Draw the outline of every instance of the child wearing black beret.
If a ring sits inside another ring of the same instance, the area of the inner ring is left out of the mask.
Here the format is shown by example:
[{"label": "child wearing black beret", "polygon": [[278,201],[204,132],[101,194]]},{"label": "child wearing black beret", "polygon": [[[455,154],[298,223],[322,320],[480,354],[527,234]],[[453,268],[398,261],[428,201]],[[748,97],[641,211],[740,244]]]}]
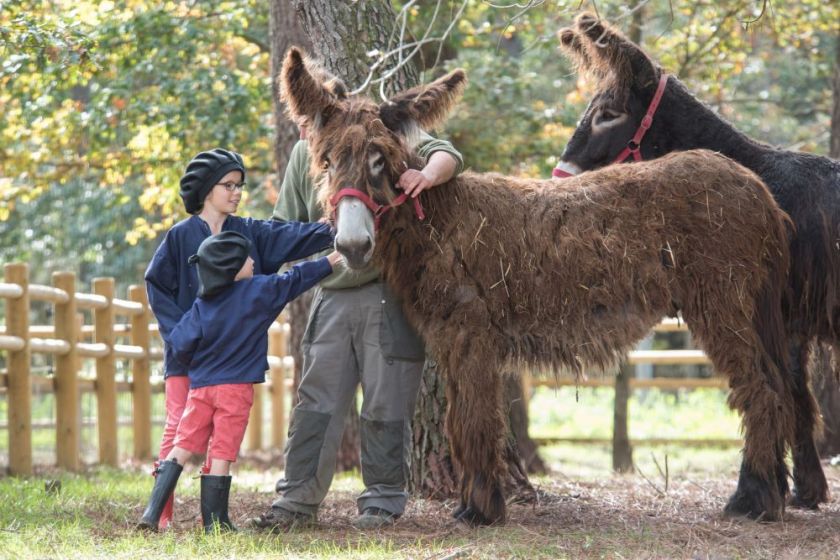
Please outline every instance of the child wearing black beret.
[{"label": "child wearing black beret", "polygon": [[255,275],[250,240],[238,232],[226,231],[203,240],[196,253],[187,260],[197,268],[198,284],[197,299],[168,335],[174,359],[188,375],[189,391],[184,413],[177,428],[173,447],[159,466],[149,503],[138,526],[142,529],[156,531],[165,506],[173,492],[186,460],[193,454],[207,454],[211,470],[201,476],[201,512],[205,531],[212,532],[216,523],[223,530],[235,530],[228,513],[228,502],[231,483],[230,466],[236,459],[246,428],[253,399],[253,384],[264,382],[267,368],[267,330],[287,303],[329,275],[341,257],[336,253],[297,265],[282,275]]},{"label": "child wearing black beret", "polygon": [[[197,154],[189,163],[180,181],[180,195],[186,210],[191,216],[174,225],[167,233],[145,272],[148,299],[164,342],[164,363],[166,420],[158,458],[163,460],[172,449],[176,430],[186,404],[189,383],[186,369],[175,361],[170,339],[170,332],[196,299],[199,283],[195,267],[188,266],[187,259],[196,253],[200,244],[211,235],[231,231],[245,236],[250,242],[249,255],[253,261],[255,274],[274,274],[286,262],[305,258],[331,246],[334,236],[328,224],[242,218],[235,215],[245,187],[246,170],[241,154],[220,148]],[[172,516],[172,502],[171,498],[161,517],[161,530],[167,526]]]}]

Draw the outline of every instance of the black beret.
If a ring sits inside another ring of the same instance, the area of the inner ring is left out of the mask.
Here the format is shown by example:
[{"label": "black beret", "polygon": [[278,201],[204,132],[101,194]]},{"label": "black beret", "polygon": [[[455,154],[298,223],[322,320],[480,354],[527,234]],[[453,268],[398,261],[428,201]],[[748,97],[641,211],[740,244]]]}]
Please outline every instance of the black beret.
[{"label": "black beret", "polygon": [[190,161],[183,176],[180,180],[180,195],[188,213],[193,214],[201,211],[205,198],[216,183],[229,172],[236,170],[241,171],[244,182],[245,174],[245,168],[241,154],[219,148],[209,151],[201,152]]},{"label": "black beret", "polygon": [[242,234],[232,231],[226,231],[210,236],[201,243],[196,254],[188,259],[189,264],[196,264],[198,268],[198,297],[207,298],[217,294],[233,283],[236,276],[248,258],[251,245],[250,240]]}]

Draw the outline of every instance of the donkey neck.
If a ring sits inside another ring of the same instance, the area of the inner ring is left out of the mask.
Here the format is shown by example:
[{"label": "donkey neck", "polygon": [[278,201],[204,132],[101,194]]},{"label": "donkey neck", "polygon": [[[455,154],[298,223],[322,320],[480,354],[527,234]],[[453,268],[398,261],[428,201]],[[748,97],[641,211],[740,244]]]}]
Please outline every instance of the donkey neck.
[{"label": "donkey neck", "polygon": [[458,184],[458,179],[454,178],[447,182],[424,192],[419,196],[426,216],[423,220],[418,219],[412,204],[408,203],[399,206],[390,211],[383,217],[376,239],[376,248],[374,252],[375,263],[394,291],[404,298],[412,297],[411,290],[422,275],[429,261],[441,256],[440,242],[451,222],[457,215],[458,193],[463,191]]},{"label": "donkey neck", "polygon": [[758,171],[763,167],[768,151],[773,150],[770,146],[757,142],[738,130],[685,89],[681,82],[675,80],[670,83],[663,101],[664,114],[658,118],[667,123],[670,139],[670,151],[704,148],[719,152],[749,168],[754,171]]}]

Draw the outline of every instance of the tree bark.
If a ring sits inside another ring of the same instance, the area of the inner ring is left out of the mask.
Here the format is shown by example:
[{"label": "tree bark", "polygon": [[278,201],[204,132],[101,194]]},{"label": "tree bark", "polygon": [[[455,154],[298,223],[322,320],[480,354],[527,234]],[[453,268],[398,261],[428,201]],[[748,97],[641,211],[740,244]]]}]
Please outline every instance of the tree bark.
[{"label": "tree bark", "polygon": [[459,477],[450,454],[449,440],[444,429],[446,405],[444,381],[438,374],[436,363],[427,358],[418,394],[414,420],[412,450],[409,474],[409,491],[413,494],[435,499],[444,499],[456,495]]},{"label": "tree bark", "polygon": [[285,106],[279,101],[279,86],[278,79],[282,65],[284,56],[289,47],[296,45],[308,50],[312,47],[308,37],[299,23],[296,13],[293,8],[293,0],[274,0],[270,3],[269,12],[269,35],[271,48],[270,57],[270,67],[275,128],[275,141],[274,146],[275,164],[278,180],[278,188],[284,174],[290,152],[299,137],[298,127],[285,115]]},{"label": "tree bark", "polygon": [[835,159],[840,159],[840,30],[835,36],[835,56],[832,85],[833,98],[831,119],[830,124],[830,143],[829,156]]},{"label": "tree bark", "polygon": [[[367,53],[375,50],[386,51],[395,45],[388,44],[396,18],[389,2],[379,0],[293,0],[304,28],[308,34],[319,59],[330,72],[343,79],[352,91],[363,84],[367,76],[372,59]],[[386,91],[388,95],[416,85],[418,76],[414,62],[404,65],[387,84]]]},{"label": "tree bark", "polygon": [[530,474],[542,474],[547,472],[547,467],[538,453],[538,446],[530,437],[528,432],[529,422],[528,400],[524,394],[522,382],[518,375],[505,375],[504,394],[504,402],[508,404],[508,416],[511,436],[515,442],[516,451],[526,472]]}]

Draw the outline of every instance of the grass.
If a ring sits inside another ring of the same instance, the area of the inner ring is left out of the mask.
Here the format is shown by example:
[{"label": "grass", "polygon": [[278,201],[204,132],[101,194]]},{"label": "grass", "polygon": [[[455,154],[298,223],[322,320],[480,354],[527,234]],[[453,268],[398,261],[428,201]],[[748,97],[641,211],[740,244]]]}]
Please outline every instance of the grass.
[{"label": "grass", "polygon": [[[719,514],[734,487],[740,458],[737,448],[636,447],[634,457],[638,471],[629,475],[613,475],[609,446],[562,444],[540,449],[551,469],[550,475],[532,479],[541,492],[539,504],[511,506],[506,526],[469,529],[450,519],[455,502],[412,499],[404,517],[392,529],[363,533],[351,527],[356,514],[355,498],[364,487],[359,475],[338,475],[319,516],[319,527],[278,535],[250,532],[206,536],[197,529],[198,481],[192,477],[197,468],[189,468],[179,481],[175,529],[160,535],[139,534],[132,529],[143,510],[152,482],[147,466],[128,462],[122,470],[93,467],[78,475],[57,473],[46,467],[32,479],[0,478],[0,558],[278,558],[489,558],[764,558],[833,557],[840,548],[840,507],[832,502],[820,512],[789,511],[783,524],[763,524],[725,520]],[[635,393],[630,405],[630,437],[732,438],[738,435],[738,418],[727,409],[722,391],[666,392],[653,390]],[[574,388],[555,390],[540,388],[531,399],[533,436],[610,437],[612,418],[612,392],[608,389],[580,389],[577,400]],[[236,464],[231,515],[242,528],[244,519],[261,513],[273,501],[273,483],[281,473],[274,458],[253,454]],[[826,466],[834,496],[840,495],[840,468]],[[55,479],[62,483],[59,493],[46,492],[45,481]]]},{"label": "grass", "polygon": [[[175,529],[162,535],[137,534],[132,527],[140,515],[152,482],[147,474],[134,469],[119,470],[95,468],[82,475],[54,475],[61,483],[60,493],[47,493],[44,482],[50,475],[29,479],[0,478],[0,558],[275,558],[436,558],[670,558],[674,557],[719,558],[832,558],[840,546],[840,508],[832,503],[821,512],[789,511],[785,523],[763,524],[722,519],[719,512],[734,483],[733,474],[676,470],[667,490],[656,489],[638,476],[604,476],[588,482],[557,475],[536,480],[541,490],[541,502],[536,505],[512,506],[506,526],[472,529],[453,522],[449,516],[455,503],[413,499],[404,517],[394,528],[364,533],[351,528],[355,513],[354,498],[362,486],[358,476],[340,475],[321,512],[319,527],[278,535],[250,532],[206,536],[196,528],[198,505],[197,481],[187,476],[179,486]],[[236,523],[263,510],[273,500],[266,481],[277,475],[241,468],[237,474],[231,510]],[[840,491],[840,473],[837,468],[827,467],[835,495]]]}]

